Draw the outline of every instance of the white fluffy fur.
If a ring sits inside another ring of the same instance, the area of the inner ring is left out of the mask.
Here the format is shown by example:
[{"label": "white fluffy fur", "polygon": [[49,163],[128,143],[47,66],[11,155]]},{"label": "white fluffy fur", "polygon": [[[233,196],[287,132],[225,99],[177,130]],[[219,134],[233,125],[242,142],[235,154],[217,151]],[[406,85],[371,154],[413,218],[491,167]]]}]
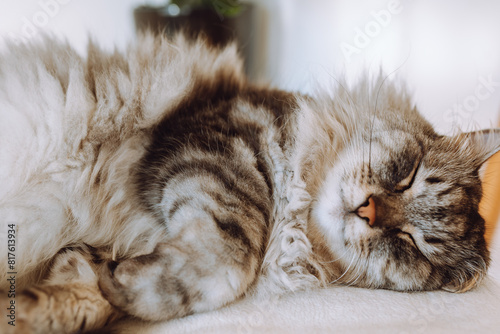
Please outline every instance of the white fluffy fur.
[{"label": "white fluffy fur", "polygon": [[[131,190],[129,169],[143,154],[147,138],[144,133],[180,102],[196,86],[197,80],[212,81],[218,74],[236,82],[242,78],[242,64],[234,47],[228,47],[221,52],[208,48],[202,43],[189,43],[181,37],[172,42],[147,35],[140,39],[137,45],[130,47],[124,56],[117,54],[107,54],[90,42],[87,59],[81,58],[69,45],[45,38],[42,44],[17,46],[9,45],[7,51],[0,55],[0,173],[0,190],[1,244],[6,244],[7,224],[16,224],[16,270],[18,274],[18,289],[37,280],[36,276],[26,275],[48,261],[62,247],[84,243],[100,246],[112,245],[114,256],[123,258],[150,252],[161,235],[149,214],[140,210],[129,194]],[[6,252],[2,252],[0,271],[2,275],[0,287],[5,287]],[[101,183],[99,187],[94,186],[95,181]]]}]

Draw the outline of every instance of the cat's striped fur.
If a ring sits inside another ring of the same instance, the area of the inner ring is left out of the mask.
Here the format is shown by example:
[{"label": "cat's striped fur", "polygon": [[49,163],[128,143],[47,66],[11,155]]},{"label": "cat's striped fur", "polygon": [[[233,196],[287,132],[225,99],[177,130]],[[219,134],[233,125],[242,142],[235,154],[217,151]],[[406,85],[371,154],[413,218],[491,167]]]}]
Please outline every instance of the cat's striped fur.
[{"label": "cat's striped fur", "polygon": [[[0,56],[0,213],[3,225],[16,224],[19,245],[16,251],[18,326],[0,329],[45,333],[96,329],[126,314],[149,320],[162,320],[214,309],[248,294],[279,293],[325,285],[335,282],[366,287],[414,290],[445,288],[456,292],[474,287],[486,271],[488,256],[483,237],[484,223],[476,210],[481,194],[478,168],[499,146],[493,131],[486,142],[479,133],[449,138],[437,135],[411,104],[404,91],[392,82],[366,81],[349,90],[340,85],[333,95],[307,97],[247,83],[234,45],[219,50],[206,46],[202,40],[190,43],[180,36],[171,41],[146,35],[124,54],[103,52],[91,43],[86,60],[77,55],[69,46],[48,38],[38,45],[14,46]],[[2,252],[2,273],[7,262]],[[0,300],[7,303],[4,293]]]}]

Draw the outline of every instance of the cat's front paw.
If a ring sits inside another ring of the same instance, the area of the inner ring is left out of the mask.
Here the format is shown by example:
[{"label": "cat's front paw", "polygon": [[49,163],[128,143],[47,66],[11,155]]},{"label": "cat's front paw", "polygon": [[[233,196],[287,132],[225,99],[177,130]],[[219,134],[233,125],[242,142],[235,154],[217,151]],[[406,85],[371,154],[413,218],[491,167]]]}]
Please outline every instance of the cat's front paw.
[{"label": "cat's front paw", "polygon": [[232,301],[241,294],[241,285],[243,280],[248,279],[249,271],[242,270],[233,263],[224,265],[222,260],[228,260],[208,252],[198,252],[192,247],[188,250],[170,244],[159,244],[153,253],[125,260],[119,263],[111,262],[101,268],[99,279],[99,286],[103,295],[112,305],[129,314],[145,320],[158,321],[181,317],[197,312],[202,312],[215,309]]},{"label": "cat's front paw", "polygon": [[161,297],[162,282],[164,281],[163,274],[163,267],[162,262],[156,254],[150,254],[126,260],[120,263],[114,262],[109,262],[108,265],[103,267],[99,276],[99,286],[104,297],[114,306],[130,314],[141,318],[145,320],[157,320],[164,319],[164,314],[162,310],[164,304]]}]

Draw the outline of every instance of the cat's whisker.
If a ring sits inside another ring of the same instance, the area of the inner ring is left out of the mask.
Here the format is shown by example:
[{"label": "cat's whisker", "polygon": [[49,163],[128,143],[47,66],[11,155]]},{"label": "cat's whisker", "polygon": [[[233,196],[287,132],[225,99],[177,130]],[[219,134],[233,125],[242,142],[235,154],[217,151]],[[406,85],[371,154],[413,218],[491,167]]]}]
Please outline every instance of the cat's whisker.
[{"label": "cat's whisker", "polygon": [[345,270],[342,275],[341,275],[336,279],[328,283],[329,284],[333,284],[337,282],[343,278],[350,270],[353,264],[355,259],[356,259],[356,262],[359,258],[358,256],[357,260],[355,256],[353,256],[350,263],[349,264]]},{"label": "cat's whisker", "polygon": [[352,278],[351,278],[347,281],[343,283],[343,286],[348,286],[346,287],[354,286],[357,280],[361,277],[361,273],[359,269],[358,269],[355,274],[352,275]]},{"label": "cat's whisker", "polygon": [[330,261],[318,261],[323,264],[328,264],[333,263],[342,259],[348,252],[353,250],[352,246],[349,247],[349,248],[344,251],[342,255],[341,255],[335,259]]},{"label": "cat's whisker", "polygon": [[349,280],[346,284],[348,286],[352,286],[362,277],[363,273],[363,269],[358,265],[361,259],[361,256],[359,256],[355,267],[356,271],[353,276],[353,278]]}]

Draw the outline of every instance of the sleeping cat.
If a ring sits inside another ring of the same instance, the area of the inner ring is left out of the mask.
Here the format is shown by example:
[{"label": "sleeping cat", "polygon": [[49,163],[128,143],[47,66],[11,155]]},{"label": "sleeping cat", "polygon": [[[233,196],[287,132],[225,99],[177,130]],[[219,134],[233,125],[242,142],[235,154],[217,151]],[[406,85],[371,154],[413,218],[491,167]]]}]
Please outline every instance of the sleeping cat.
[{"label": "sleeping cat", "polygon": [[[0,56],[0,207],[2,245],[7,245],[7,234],[15,237],[14,261],[9,268],[5,249],[2,253],[1,269],[2,309],[14,300],[16,310],[15,327],[2,320],[0,327],[4,332],[29,333],[64,333],[97,329],[125,315],[147,320],[164,320],[215,309],[245,296],[294,291],[336,284],[407,291],[442,289],[455,292],[466,291],[477,285],[485,274],[489,262],[484,236],[484,222],[477,210],[481,195],[480,166],[500,148],[499,132],[494,130],[460,134],[452,137],[438,135],[418,113],[402,85],[380,77],[367,78],[351,88],[340,82],[332,92],[310,97],[251,84],[246,80],[234,45],[214,50],[201,40],[192,43],[180,36],[172,40],[145,35],[124,53],[107,53],[91,43],[85,59],[66,44],[49,38],[38,44],[11,46]],[[14,277],[15,298],[7,297],[11,286]]]}]

